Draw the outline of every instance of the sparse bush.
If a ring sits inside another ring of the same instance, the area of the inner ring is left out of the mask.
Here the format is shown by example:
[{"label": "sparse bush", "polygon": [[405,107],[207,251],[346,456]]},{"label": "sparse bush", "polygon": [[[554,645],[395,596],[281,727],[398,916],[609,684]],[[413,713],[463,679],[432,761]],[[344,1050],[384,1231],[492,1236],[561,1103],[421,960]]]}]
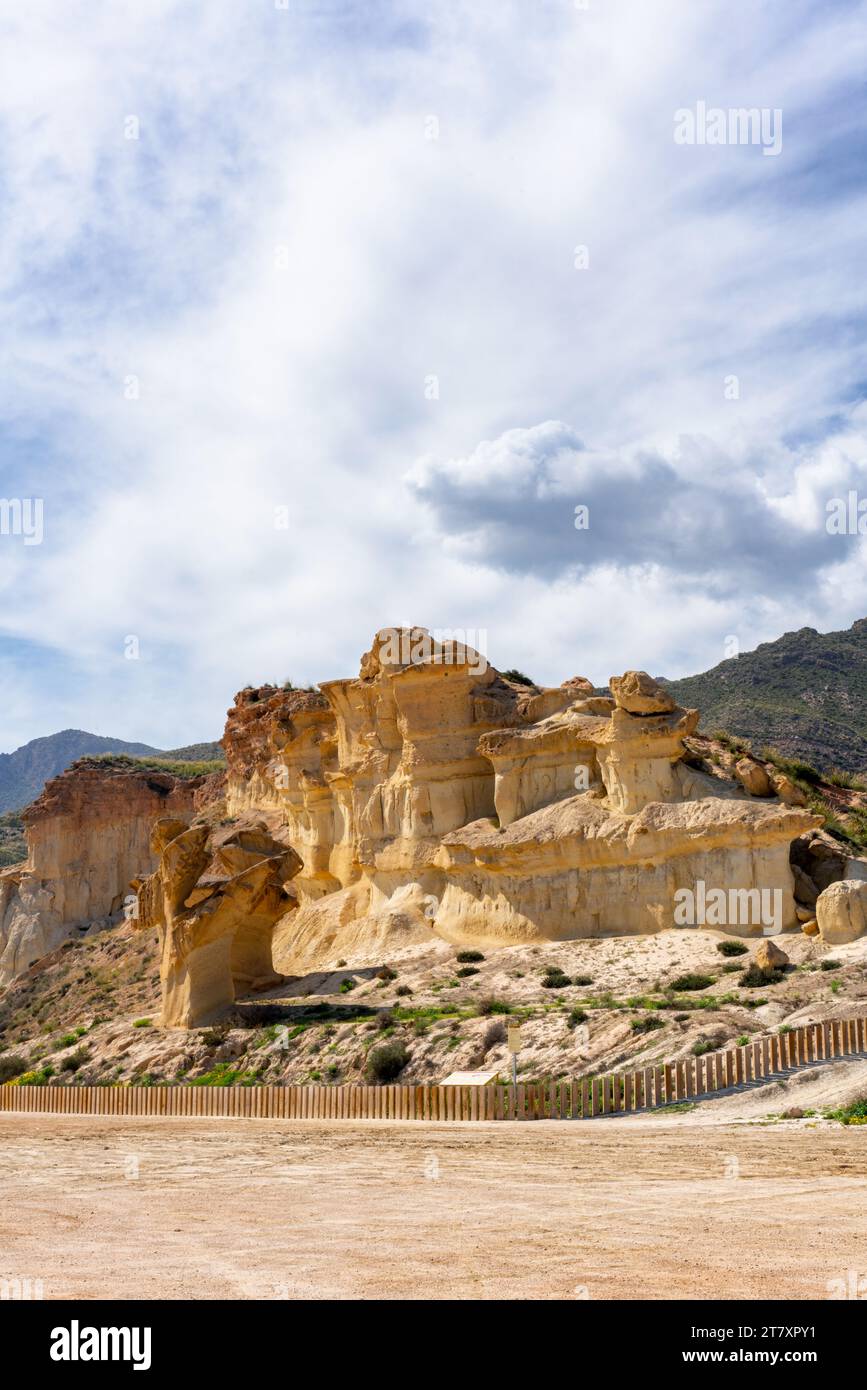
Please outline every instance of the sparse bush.
[{"label": "sparse bush", "polygon": [[543,988],[550,989],[564,988],[569,986],[571,983],[570,977],[565,974],[562,970],[556,967],[548,967],[541,983]]},{"label": "sparse bush", "polygon": [[26,1071],[11,1081],[11,1085],[45,1085],[54,1073],[54,1068],[48,1065],[36,1070]]},{"label": "sparse bush", "polygon": [[584,974],[580,974],[573,977],[572,983],[577,986],[581,986],[585,987],[593,984],[593,977]]},{"label": "sparse bush", "polygon": [[698,1040],[693,1046],[691,1050],[692,1054],[697,1057],[701,1056],[713,1050],[713,1043],[706,1040]]},{"label": "sparse bush", "polygon": [[499,1019],[490,1023],[485,1030],[482,1040],[482,1047],[486,1053],[488,1050],[506,1040],[506,1027]]},{"label": "sparse bush", "polygon": [[834,1110],[825,1111],[827,1118],[836,1120],[845,1125],[862,1125],[867,1124],[867,1096],[860,1098],[849,1104]]},{"label": "sparse bush", "polygon": [[477,950],[463,950],[457,953],[456,959],[459,963],[468,964],[480,962],[485,959],[484,954]]},{"label": "sparse bush", "polygon": [[375,1047],[369,1053],[365,1070],[366,1077],[371,1083],[385,1084],[394,1080],[410,1061],[410,1055],[404,1043],[398,1040],[394,1040]]},{"label": "sparse bush", "polygon": [[390,967],[385,966],[376,973],[376,978],[382,981],[389,982],[395,980],[397,977],[397,972]]},{"label": "sparse bush", "polygon": [[570,1009],[567,1020],[567,1024],[570,1029],[587,1021],[589,1017],[588,1013],[582,1008],[578,1007],[574,1007]]},{"label": "sparse bush", "polygon": [[754,963],[740,976],[739,985],[745,988],[758,988],[771,984],[777,983],[784,979],[784,971],[777,969],[763,970]]},{"label": "sparse bush", "polygon": [[664,1020],[660,1018],[655,1014],[647,1014],[649,1015],[631,1020],[631,1026],[632,1030],[637,1033],[642,1033],[652,1031],[664,1027]]},{"label": "sparse bush", "polygon": [[395,991],[395,994],[400,997],[412,996],[412,991],[409,986],[404,984],[397,987]]},{"label": "sparse bush", "polygon": [[26,1059],[10,1054],[0,1056],[0,1084],[4,1084],[19,1076],[26,1071],[28,1064]]},{"label": "sparse bush", "polygon": [[64,1057],[60,1064],[61,1070],[75,1072],[79,1070],[90,1058],[90,1054],[87,1048],[82,1047]]},{"label": "sparse bush", "polygon": [[486,997],[479,1001],[476,1007],[476,1011],[478,1015],[483,1016],[494,1014],[510,1014],[513,1010],[511,1005],[504,1001],[491,997]]},{"label": "sparse bush", "polygon": [[743,943],[738,941],[724,940],[717,943],[717,951],[724,956],[728,957],[741,956],[748,953],[748,947]]},{"label": "sparse bush", "polygon": [[867,785],[860,779],[842,769],[833,769],[827,776],[827,781],[832,785],[841,788],[862,791],[867,790]]},{"label": "sparse bush", "polygon": [[841,963],[836,960],[827,958],[820,961],[820,969],[823,971],[833,971],[841,968]]},{"label": "sparse bush", "polygon": [[517,684],[534,687],[535,683],[532,679],[520,671],[514,668],[502,672],[503,678]]},{"label": "sparse bush", "polygon": [[389,1009],[384,1009],[379,1011],[376,1017],[376,1025],[380,1031],[393,1027],[395,1023],[395,1018],[393,1012]]},{"label": "sparse bush", "polygon": [[713,977],[697,973],[686,973],[672,981],[669,988],[676,992],[682,992],[704,990],[714,983]]}]

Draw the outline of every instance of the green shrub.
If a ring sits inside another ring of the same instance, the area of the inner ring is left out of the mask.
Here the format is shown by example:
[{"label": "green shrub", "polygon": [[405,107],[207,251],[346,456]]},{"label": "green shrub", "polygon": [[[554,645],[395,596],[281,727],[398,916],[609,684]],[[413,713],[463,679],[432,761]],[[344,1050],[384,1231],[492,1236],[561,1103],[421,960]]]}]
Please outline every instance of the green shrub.
[{"label": "green shrub", "polygon": [[583,1008],[577,1007],[573,1007],[569,1012],[567,1020],[568,1027],[572,1028],[587,1021],[589,1017],[588,1013]]},{"label": "green shrub", "polygon": [[458,952],[456,958],[459,963],[469,964],[483,961],[486,957],[479,950],[463,950]]},{"label": "green shrub", "polygon": [[834,1110],[825,1111],[827,1118],[836,1120],[845,1125],[855,1124],[860,1125],[867,1124],[867,1095],[857,1099],[849,1104]]},{"label": "green shrub", "polygon": [[45,1085],[54,1073],[54,1069],[49,1064],[37,1070],[33,1070],[23,1073],[9,1083],[15,1085]]},{"label": "green shrub", "polygon": [[836,960],[827,958],[820,961],[820,969],[823,971],[833,971],[841,968],[841,963]]},{"label": "green shrub", "polygon": [[572,981],[575,986],[589,986],[593,984],[593,977],[588,975],[580,974],[574,976]]},{"label": "green shrub", "polygon": [[535,682],[525,674],[514,668],[502,672],[503,678],[517,684],[533,687],[535,686]]},{"label": "green shrub", "polygon": [[342,981],[339,987],[339,993],[344,994],[350,992],[357,987],[357,981],[350,976]]},{"label": "green shrub", "polygon": [[513,1010],[510,1004],[492,997],[487,997],[479,1001],[476,1007],[476,1011],[478,1015],[483,1016],[494,1014],[510,1014]]},{"label": "green shrub", "polygon": [[26,1059],[10,1054],[0,1056],[0,1084],[5,1084],[26,1071],[28,1064]]},{"label": "green shrub", "polygon": [[673,980],[668,988],[676,992],[704,990],[714,983],[713,977],[696,973],[687,973]]},{"label": "green shrub", "polygon": [[840,788],[862,791],[867,790],[867,785],[861,780],[852,774],[840,769],[833,769],[827,775],[827,780],[830,784]]},{"label": "green shrub", "polygon": [[546,972],[541,982],[543,988],[550,989],[568,987],[571,983],[569,976],[565,975],[561,970],[554,968],[549,968]]},{"label": "green shrub", "polygon": [[751,1040],[750,1035],[746,1034],[741,1034],[736,1040],[736,1046],[745,1046],[749,1044]]},{"label": "green shrub", "polygon": [[456,971],[457,978],[465,978],[474,976],[480,973],[477,967],[471,966],[463,966]]},{"label": "green shrub", "polygon": [[152,1018],[143,1018],[133,1021],[133,1027],[138,1028],[148,1027],[152,1026]]},{"label": "green shrub", "polygon": [[69,1054],[61,1061],[60,1066],[61,1070],[74,1072],[80,1069],[90,1058],[89,1049],[82,1047]]},{"label": "green shrub", "polygon": [[728,940],[724,940],[717,943],[717,951],[724,956],[729,957],[740,956],[748,952],[748,948],[743,942]]},{"label": "green shrub", "polygon": [[777,983],[784,979],[784,973],[781,969],[763,970],[754,963],[740,976],[739,985],[744,988],[758,988],[771,984]]},{"label": "green shrub", "polygon": [[365,1072],[367,1078],[370,1082],[384,1084],[393,1081],[405,1067],[410,1059],[410,1055],[404,1043],[397,1039],[372,1048],[368,1056]]},{"label": "green shrub", "polygon": [[230,1063],[224,1062],[216,1065],[212,1070],[193,1080],[188,1084],[195,1086],[218,1087],[225,1087],[234,1085],[251,1086],[256,1084],[260,1073],[258,1069],[247,1071],[232,1067]]},{"label": "green shrub", "polygon": [[699,1057],[713,1050],[714,1045],[710,1041],[704,1040],[698,1040],[693,1046],[691,1050],[693,1056]]},{"label": "green shrub", "polygon": [[661,1028],[665,1026],[665,1021],[655,1014],[648,1014],[646,1016],[631,1020],[631,1026],[632,1030],[637,1033],[642,1033],[651,1031]]}]

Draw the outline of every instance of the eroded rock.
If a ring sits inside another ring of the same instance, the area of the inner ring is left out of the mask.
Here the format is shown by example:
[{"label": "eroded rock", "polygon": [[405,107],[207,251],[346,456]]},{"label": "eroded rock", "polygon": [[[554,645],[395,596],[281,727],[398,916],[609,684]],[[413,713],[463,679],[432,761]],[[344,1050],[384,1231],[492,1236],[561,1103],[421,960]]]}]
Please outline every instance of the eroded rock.
[{"label": "eroded rock", "polygon": [[233,1003],[238,992],[272,987],[282,979],[273,969],[271,939],[275,924],[289,909],[285,885],[302,868],[298,853],[272,835],[263,821],[213,826],[203,823],[189,825],[175,818],[163,818],[154,825],[152,847],[159,860],[155,873],[139,885],[139,922],[142,928],[156,928],[160,938],[160,975],[163,994],[162,1027],[191,1027],[216,1021]]},{"label": "eroded rock", "polygon": [[820,936],[823,942],[834,945],[845,944],[861,937],[867,930],[867,882],[859,880],[844,880],[832,884],[819,895],[816,906],[816,916]]},{"label": "eroded rock", "polygon": [[611,677],[609,683],[616,705],[628,713],[636,715],[663,714],[670,712],[675,708],[675,701],[672,695],[644,671],[630,670],[620,677]]}]

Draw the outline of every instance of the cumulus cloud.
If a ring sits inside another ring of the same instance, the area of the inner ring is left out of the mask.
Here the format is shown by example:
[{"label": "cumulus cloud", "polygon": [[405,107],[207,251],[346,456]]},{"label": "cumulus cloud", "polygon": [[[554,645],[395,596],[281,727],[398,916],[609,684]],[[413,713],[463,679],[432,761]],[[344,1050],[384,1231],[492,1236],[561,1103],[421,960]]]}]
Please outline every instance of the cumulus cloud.
[{"label": "cumulus cloud", "polygon": [[[811,593],[820,572],[845,562],[863,543],[860,535],[828,531],[829,503],[856,487],[867,488],[867,436],[851,430],[829,438],[818,451],[794,451],[779,445],[772,466],[756,459],[752,448],[746,457],[728,453],[708,439],[683,438],[672,448],[636,448],[618,455],[591,450],[564,423],[549,421],[533,427],[508,431],[462,457],[441,462],[423,459],[406,475],[409,488],[431,511],[444,546],[457,555],[510,573],[550,579],[581,575],[600,566],[656,566],[687,584],[712,584],[716,590],[751,597],[757,584],[776,596]],[[867,411],[852,412],[867,420]]]}]

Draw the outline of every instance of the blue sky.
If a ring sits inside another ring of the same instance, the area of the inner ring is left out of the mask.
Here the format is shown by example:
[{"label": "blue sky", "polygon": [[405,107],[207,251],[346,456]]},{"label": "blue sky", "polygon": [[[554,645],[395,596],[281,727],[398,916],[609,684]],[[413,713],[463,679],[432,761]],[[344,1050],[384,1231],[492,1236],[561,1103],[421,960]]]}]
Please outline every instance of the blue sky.
[{"label": "blue sky", "polygon": [[[165,746],[219,735],[233,692],[245,683],[290,677],[301,684],[353,673],[376,628],[399,622],[485,631],[488,657],[550,683],[581,673],[600,683],[631,665],[674,676],[716,665],[733,635],[743,651],[801,625],[838,629],[867,614],[863,537],[826,534],[827,499],[867,487],[864,112],[867,4],[658,1],[383,0],[368,6],[323,0],[112,3],[34,0],[0,18],[0,497],[44,498],[43,544],[0,535],[1,750],[68,725]],[[673,140],[675,111],[697,105],[782,111],[782,150],[768,158],[757,145],[683,146]],[[575,505],[590,507],[590,528],[575,530]]]}]

